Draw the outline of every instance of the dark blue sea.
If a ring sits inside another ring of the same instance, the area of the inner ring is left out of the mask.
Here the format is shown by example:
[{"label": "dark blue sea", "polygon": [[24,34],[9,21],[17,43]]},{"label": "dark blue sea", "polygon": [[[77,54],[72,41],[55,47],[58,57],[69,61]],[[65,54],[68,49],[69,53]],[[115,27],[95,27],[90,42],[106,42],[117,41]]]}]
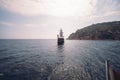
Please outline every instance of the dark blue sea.
[{"label": "dark blue sea", "polygon": [[108,40],[66,40],[64,45],[62,45],[58,46],[56,42],[58,42],[56,40],[42,39],[22,39],[1,39],[0,42],[0,80],[106,80],[105,76],[105,60],[108,60],[111,67],[115,70],[120,73],[120,41]]}]

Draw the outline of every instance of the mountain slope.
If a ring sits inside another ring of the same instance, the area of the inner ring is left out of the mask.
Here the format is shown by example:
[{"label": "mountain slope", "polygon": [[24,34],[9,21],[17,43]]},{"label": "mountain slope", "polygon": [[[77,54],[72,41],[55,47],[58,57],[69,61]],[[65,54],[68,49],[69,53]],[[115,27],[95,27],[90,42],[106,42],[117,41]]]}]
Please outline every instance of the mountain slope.
[{"label": "mountain slope", "polygon": [[108,22],[95,24],[94,24],[81,29],[79,29],[74,33],[70,34],[68,38],[70,40],[120,40],[120,21],[116,21],[112,22]]}]

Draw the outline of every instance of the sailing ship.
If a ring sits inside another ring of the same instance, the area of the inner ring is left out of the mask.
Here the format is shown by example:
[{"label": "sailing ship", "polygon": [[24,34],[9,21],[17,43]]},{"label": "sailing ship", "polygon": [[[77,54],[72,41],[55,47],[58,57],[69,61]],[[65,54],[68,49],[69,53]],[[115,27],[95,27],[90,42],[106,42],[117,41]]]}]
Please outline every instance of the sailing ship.
[{"label": "sailing ship", "polygon": [[57,44],[59,45],[63,45],[64,43],[64,38],[62,29],[60,29],[60,32],[58,36],[57,34]]}]

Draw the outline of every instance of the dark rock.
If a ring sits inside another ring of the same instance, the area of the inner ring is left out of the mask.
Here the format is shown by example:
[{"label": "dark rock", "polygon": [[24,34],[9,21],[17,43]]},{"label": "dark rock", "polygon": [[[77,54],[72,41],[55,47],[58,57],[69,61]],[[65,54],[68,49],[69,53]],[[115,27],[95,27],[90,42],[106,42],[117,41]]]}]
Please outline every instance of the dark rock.
[{"label": "dark rock", "polygon": [[80,29],[79,29],[74,33],[70,34],[68,38],[66,39],[73,40],[120,40],[120,21],[116,21],[112,22],[107,22],[103,23],[93,24],[84,28]]}]

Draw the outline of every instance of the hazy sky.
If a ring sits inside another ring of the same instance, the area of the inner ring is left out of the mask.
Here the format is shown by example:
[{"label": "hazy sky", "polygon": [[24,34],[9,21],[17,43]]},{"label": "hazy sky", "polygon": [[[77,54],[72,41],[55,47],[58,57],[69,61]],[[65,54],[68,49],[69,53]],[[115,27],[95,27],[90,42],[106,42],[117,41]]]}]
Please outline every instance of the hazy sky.
[{"label": "hazy sky", "polygon": [[101,22],[116,21],[120,20],[120,0],[0,0],[0,38],[35,38],[39,39],[43,38],[47,39],[52,38],[56,38],[60,28],[62,28],[64,33],[65,38],[67,38],[70,33],[74,32],[78,29],[85,27],[85,26]]}]

